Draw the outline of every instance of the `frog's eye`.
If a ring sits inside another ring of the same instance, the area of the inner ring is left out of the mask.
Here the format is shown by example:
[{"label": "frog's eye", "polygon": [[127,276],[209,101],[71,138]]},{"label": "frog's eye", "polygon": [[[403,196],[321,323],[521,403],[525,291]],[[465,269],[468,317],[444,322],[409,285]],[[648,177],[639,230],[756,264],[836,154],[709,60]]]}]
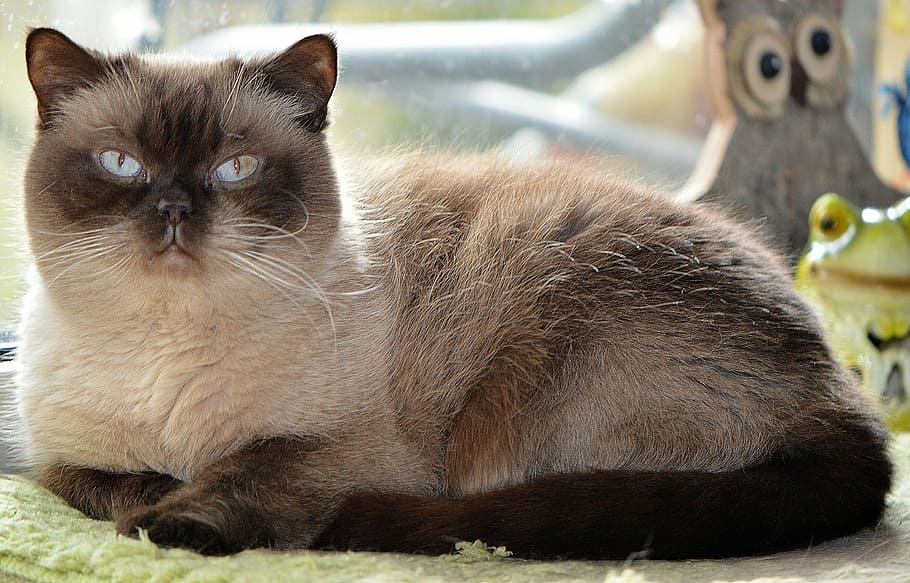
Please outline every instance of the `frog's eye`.
[{"label": "frog's eye", "polygon": [[819,231],[829,239],[834,239],[840,236],[846,230],[848,223],[840,213],[830,211],[834,209],[828,209],[829,212],[821,214],[818,220],[818,225]]},{"label": "frog's eye", "polygon": [[828,193],[819,198],[813,206],[810,212],[810,228],[815,239],[825,241],[832,241],[839,238],[846,233],[857,219],[848,202],[837,195],[832,193]]},{"label": "frog's eye", "polygon": [[217,179],[222,182],[236,182],[245,179],[254,173],[259,165],[259,160],[253,156],[245,155],[241,155],[232,158],[224,162],[215,168],[214,174]]},{"label": "frog's eye", "polygon": [[889,208],[887,212],[889,218],[893,220],[899,220],[907,231],[910,232],[910,197],[907,197]]}]

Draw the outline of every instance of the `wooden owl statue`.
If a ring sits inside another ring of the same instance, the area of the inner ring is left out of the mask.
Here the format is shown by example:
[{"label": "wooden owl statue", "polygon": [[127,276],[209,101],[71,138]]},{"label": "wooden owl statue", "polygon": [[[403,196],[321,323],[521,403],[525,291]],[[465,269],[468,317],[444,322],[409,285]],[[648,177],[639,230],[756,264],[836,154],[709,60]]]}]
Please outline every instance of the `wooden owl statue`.
[{"label": "wooden owl statue", "polygon": [[822,192],[839,192],[859,207],[870,206],[886,207],[902,196],[878,180],[846,118],[846,106],[851,69],[851,47],[841,24],[842,0],[697,0],[706,26],[706,67],[715,120],[696,170],[682,196],[691,199],[715,200],[746,218],[760,221],[773,242],[795,258],[807,243],[809,209]]}]

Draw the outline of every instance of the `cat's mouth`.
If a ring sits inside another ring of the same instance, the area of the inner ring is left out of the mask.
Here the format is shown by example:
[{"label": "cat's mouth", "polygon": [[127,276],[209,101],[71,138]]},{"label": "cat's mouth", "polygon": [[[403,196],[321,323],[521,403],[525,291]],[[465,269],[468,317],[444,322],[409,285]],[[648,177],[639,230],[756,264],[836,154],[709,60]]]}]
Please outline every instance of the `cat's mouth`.
[{"label": "cat's mouth", "polygon": [[196,262],[195,256],[188,251],[182,225],[175,226],[168,224],[165,233],[155,250],[154,261],[160,263],[163,267],[175,269],[184,269],[189,267]]}]

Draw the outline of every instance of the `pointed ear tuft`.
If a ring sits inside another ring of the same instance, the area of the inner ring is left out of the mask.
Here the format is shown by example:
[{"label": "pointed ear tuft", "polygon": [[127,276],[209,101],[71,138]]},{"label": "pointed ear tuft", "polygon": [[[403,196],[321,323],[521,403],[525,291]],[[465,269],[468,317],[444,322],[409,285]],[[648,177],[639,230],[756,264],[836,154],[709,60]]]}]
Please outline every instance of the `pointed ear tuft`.
[{"label": "pointed ear tuft", "polygon": [[37,28],[30,31],[26,41],[26,59],[29,78],[37,98],[39,119],[42,125],[46,126],[57,112],[59,104],[77,89],[91,85],[104,74],[105,66],[100,60],[58,31],[50,28]]},{"label": "pointed ear tuft", "polygon": [[326,123],[328,103],[335,87],[337,76],[337,48],[331,37],[321,34],[306,37],[264,63],[261,69],[270,88],[275,91],[295,98],[299,103],[301,109],[300,124],[309,131],[316,132],[322,130]]}]

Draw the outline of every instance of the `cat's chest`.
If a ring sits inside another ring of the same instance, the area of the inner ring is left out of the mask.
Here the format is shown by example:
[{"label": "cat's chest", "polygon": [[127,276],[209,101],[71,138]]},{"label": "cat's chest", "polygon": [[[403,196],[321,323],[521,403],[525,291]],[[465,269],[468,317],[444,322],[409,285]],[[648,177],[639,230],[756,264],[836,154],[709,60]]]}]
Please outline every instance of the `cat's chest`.
[{"label": "cat's chest", "polygon": [[241,342],[235,331],[206,327],[196,330],[155,326],[153,322],[111,330],[76,330],[50,318],[34,318],[37,328],[26,336],[45,340],[26,343],[18,377],[20,411],[28,426],[29,448],[36,458],[124,470],[155,470],[188,479],[205,465],[258,435],[272,432],[283,423],[280,392],[271,399],[262,398],[289,380],[263,354],[269,347],[261,342]]}]

